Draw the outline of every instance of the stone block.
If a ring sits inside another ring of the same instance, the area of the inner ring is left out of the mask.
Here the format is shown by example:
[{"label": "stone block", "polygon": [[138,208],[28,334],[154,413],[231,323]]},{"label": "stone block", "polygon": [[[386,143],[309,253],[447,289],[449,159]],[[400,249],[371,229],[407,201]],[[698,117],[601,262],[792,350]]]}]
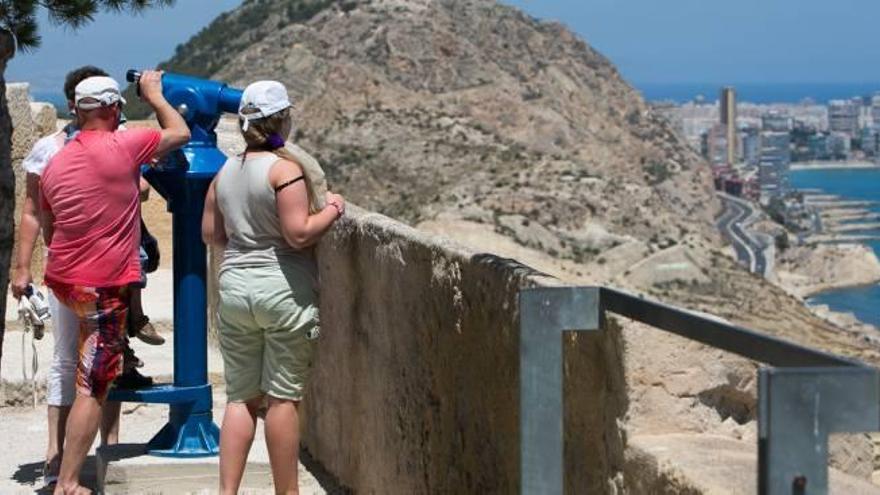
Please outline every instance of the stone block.
[{"label": "stone block", "polygon": [[[18,252],[18,226],[20,221],[21,209],[26,193],[26,173],[22,167],[22,162],[38,139],[54,131],[56,123],[54,107],[47,103],[31,103],[28,83],[8,83],[6,87],[6,94],[9,111],[13,126],[12,141],[12,164],[15,177],[15,241],[13,251],[15,257]],[[42,238],[38,238],[35,249],[31,268],[34,278],[38,281],[42,277],[44,265],[44,248]],[[13,257],[12,270],[15,258]]]},{"label": "stone block", "polygon": [[13,162],[20,165],[20,161],[28,154],[31,148],[38,138],[36,124],[32,118],[28,83],[8,83],[6,89],[6,95],[11,119],[13,124],[12,155]]},{"label": "stone block", "polygon": [[57,112],[55,106],[49,103],[41,102],[30,102],[31,114],[34,123],[36,135],[40,137],[50,134],[56,131],[57,123]]}]

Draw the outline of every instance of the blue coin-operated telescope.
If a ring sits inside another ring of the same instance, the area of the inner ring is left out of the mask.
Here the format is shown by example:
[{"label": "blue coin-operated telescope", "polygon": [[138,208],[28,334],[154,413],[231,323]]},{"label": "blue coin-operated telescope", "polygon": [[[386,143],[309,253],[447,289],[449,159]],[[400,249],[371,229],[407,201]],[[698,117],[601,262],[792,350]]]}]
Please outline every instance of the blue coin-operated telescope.
[{"label": "blue coin-operated telescope", "polygon": [[[214,130],[223,112],[237,113],[242,91],[219,82],[166,73],[162,77],[163,94],[167,100],[185,119],[191,131],[191,141],[181,149],[172,152],[155,167],[144,166],[144,177],[166,199],[173,223],[174,357],[174,376],[172,384],[160,384],[137,390],[113,390],[109,400],[152,403],[166,403],[170,405],[169,422],[147,443],[148,452],[154,456],[195,457],[216,455],[219,450],[219,430],[212,419],[212,393],[207,374],[207,338],[206,247],[201,239],[201,220],[206,193],[211,181],[227,158],[217,147],[217,139]],[[141,74],[132,70],[127,73],[127,81],[136,83]]]}]

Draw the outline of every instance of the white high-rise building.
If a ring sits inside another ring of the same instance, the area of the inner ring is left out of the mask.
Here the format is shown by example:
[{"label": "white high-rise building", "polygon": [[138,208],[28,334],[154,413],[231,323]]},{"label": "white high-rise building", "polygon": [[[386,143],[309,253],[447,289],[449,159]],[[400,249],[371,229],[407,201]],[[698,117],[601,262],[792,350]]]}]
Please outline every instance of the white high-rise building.
[{"label": "white high-rise building", "polygon": [[828,109],[829,131],[845,134],[851,138],[857,136],[859,129],[859,118],[860,106],[851,100],[831,100],[828,105]]},{"label": "white high-rise building", "polygon": [[760,134],[760,153],[758,175],[761,196],[761,200],[765,202],[774,197],[784,196],[788,189],[788,172],[791,159],[790,148],[790,134],[786,132],[765,131]]},{"label": "white high-rise building", "polygon": [[870,107],[871,115],[874,126],[880,127],[880,94],[875,94],[871,99],[871,105]]}]

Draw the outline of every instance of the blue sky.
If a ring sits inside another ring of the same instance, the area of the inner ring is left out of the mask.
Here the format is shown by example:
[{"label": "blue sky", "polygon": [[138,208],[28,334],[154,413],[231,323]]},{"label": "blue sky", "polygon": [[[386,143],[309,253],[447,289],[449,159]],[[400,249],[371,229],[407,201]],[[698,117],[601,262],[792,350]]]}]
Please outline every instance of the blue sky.
[{"label": "blue sky", "polygon": [[60,92],[64,76],[70,69],[87,64],[99,65],[121,81],[127,69],[152,66],[170,57],[177,45],[183,43],[222,12],[229,10],[240,4],[242,0],[178,0],[173,8],[150,10],[139,15],[99,14],[94,22],[76,32],[50,24],[44,15],[41,19],[40,32],[43,38],[41,47],[31,53],[20,53],[10,62],[6,75],[7,81],[27,81],[31,83],[33,92]]},{"label": "blue sky", "polygon": [[508,4],[515,5],[540,18],[561,20],[614,62],[626,78],[637,85],[645,83],[814,83],[871,82],[880,81],[880,57],[876,22],[880,15],[880,1],[871,0],[506,0]]},{"label": "blue sky", "polygon": [[[880,81],[880,61],[876,23],[880,16],[880,1],[874,0],[623,0],[505,0],[539,18],[561,20],[618,65],[624,76],[637,86],[648,83],[828,83]],[[6,79],[30,81],[36,91],[56,91],[68,69],[87,63],[97,63],[121,78],[126,68],[150,66],[169,57],[177,44],[182,43],[220,13],[236,6],[242,0],[178,0],[174,8],[149,12],[139,17],[101,14],[94,23],[76,33],[42,22],[43,46],[33,54],[19,54],[10,64]]]}]

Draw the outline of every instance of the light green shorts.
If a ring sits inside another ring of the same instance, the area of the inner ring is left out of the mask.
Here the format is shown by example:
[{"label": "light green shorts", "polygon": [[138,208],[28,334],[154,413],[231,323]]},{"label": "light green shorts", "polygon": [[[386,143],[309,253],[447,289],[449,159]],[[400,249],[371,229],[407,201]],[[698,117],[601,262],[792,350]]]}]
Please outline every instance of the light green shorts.
[{"label": "light green shorts", "polygon": [[276,267],[236,267],[223,270],[219,279],[218,332],[223,359],[228,402],[243,402],[264,394],[280,399],[301,400],[312,362],[312,358],[319,331],[317,296],[312,278],[305,270],[295,267]]}]

